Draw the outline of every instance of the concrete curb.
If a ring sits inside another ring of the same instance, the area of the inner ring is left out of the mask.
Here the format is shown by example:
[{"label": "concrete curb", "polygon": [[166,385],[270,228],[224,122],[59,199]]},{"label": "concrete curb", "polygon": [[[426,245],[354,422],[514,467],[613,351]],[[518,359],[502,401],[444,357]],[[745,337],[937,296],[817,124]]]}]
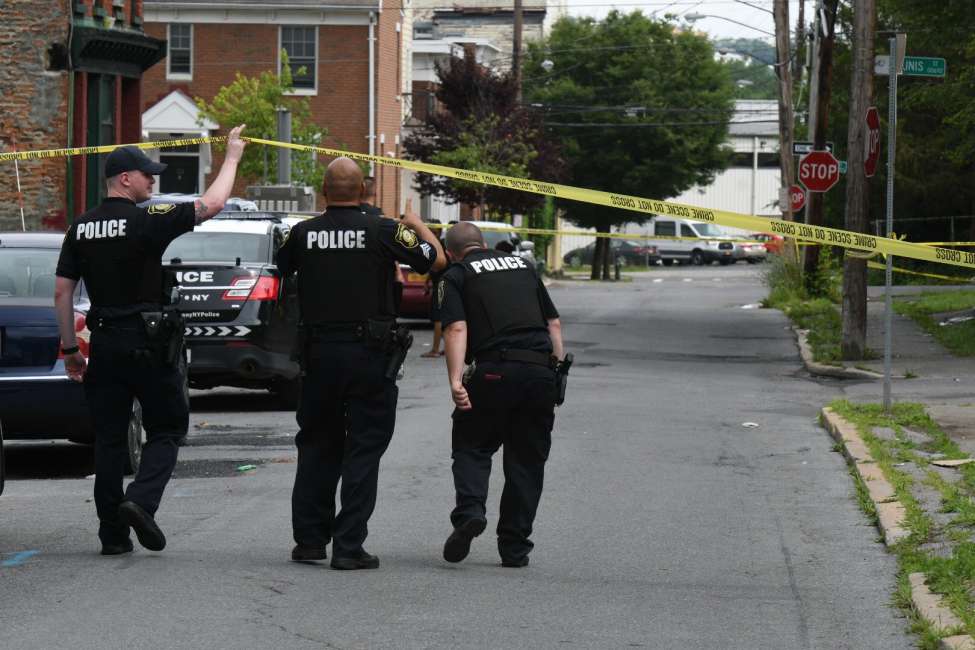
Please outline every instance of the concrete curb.
[{"label": "concrete curb", "polygon": [[870,371],[842,366],[836,366],[815,362],[811,347],[808,342],[808,331],[793,326],[793,330],[796,336],[801,358],[805,367],[812,375],[825,376],[844,379],[867,379],[871,380],[882,379],[883,375]]},{"label": "concrete curb", "polygon": [[939,646],[940,650],[975,650],[975,639],[968,635],[956,635],[958,636],[947,637],[940,640]]},{"label": "concrete curb", "polygon": [[877,512],[878,524],[886,545],[890,546],[907,537],[910,532],[901,525],[907,514],[902,504],[894,498],[894,489],[875,462],[862,438],[854,425],[835,413],[832,409],[826,407],[821,411],[824,425],[831,435],[842,447],[841,451],[866,485]]},{"label": "concrete curb", "polygon": [[[877,513],[879,528],[888,547],[907,537],[909,532],[902,524],[906,516],[906,509],[896,500],[893,488],[875,461],[856,427],[826,406],[821,412],[823,425],[834,439],[840,444],[842,453],[864,482]],[[943,604],[941,597],[930,592],[926,584],[926,576],[922,573],[909,574],[912,605],[920,617],[927,621],[936,630],[940,632],[963,626],[962,622]],[[940,639],[941,650],[975,650],[975,639],[968,635],[959,635]]]},{"label": "concrete curb", "polygon": [[963,626],[962,621],[955,616],[948,608],[943,605],[941,597],[931,592],[925,583],[927,576],[923,573],[913,573],[908,576],[911,588],[911,597],[914,608],[922,618],[926,620],[937,630],[941,632]]}]

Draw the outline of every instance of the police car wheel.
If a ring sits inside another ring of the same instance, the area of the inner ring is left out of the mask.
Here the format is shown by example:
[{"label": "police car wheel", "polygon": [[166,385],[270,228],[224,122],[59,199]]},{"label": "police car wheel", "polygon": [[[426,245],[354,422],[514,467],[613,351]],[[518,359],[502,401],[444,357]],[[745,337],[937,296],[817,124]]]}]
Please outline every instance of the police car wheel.
[{"label": "police car wheel", "polygon": [[126,474],[136,474],[141,460],[142,450],[145,440],[145,435],[142,423],[142,415],[141,406],[137,400],[134,400],[128,426],[127,435],[127,441],[128,453],[125,471]]}]

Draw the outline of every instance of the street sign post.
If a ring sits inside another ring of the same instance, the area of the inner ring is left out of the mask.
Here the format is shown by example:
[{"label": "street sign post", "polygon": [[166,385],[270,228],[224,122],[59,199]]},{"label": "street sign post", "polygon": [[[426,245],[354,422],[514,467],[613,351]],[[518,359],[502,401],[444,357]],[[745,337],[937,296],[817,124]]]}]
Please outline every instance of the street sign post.
[{"label": "street sign post", "polygon": [[806,191],[799,185],[792,185],[790,188],[790,199],[792,212],[796,213],[804,207],[806,200]]},{"label": "street sign post", "polygon": [[825,192],[832,188],[840,179],[840,167],[839,162],[829,151],[814,151],[800,158],[798,179],[810,192]]},{"label": "street sign post", "polygon": [[879,112],[876,107],[869,107],[866,113],[865,120],[867,128],[864,143],[864,163],[865,177],[874,177],[880,153],[880,121]]},{"label": "street sign post", "polygon": [[[906,76],[911,76],[935,78],[942,78],[946,76],[946,59],[938,57],[917,57],[905,56],[902,70],[899,74]],[[890,57],[886,55],[875,56],[875,74],[879,76],[890,76]]]},{"label": "street sign post", "polygon": [[[803,156],[815,150],[814,143],[809,141],[800,141],[796,142],[793,142],[793,156]],[[825,150],[831,153],[834,149],[834,142],[827,142]]]}]

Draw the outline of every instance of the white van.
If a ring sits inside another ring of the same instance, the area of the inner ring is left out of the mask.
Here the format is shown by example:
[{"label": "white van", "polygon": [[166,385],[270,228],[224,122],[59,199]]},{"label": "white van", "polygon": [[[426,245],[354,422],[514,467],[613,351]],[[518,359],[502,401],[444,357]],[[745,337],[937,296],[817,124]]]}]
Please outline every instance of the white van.
[{"label": "white van", "polygon": [[716,261],[723,265],[731,264],[736,261],[734,240],[725,233],[716,225],[712,223],[669,217],[657,216],[651,221],[649,235],[653,237],[679,237],[683,239],[651,239],[649,243],[657,247],[662,263],[667,266],[675,262],[699,265],[710,264]]}]

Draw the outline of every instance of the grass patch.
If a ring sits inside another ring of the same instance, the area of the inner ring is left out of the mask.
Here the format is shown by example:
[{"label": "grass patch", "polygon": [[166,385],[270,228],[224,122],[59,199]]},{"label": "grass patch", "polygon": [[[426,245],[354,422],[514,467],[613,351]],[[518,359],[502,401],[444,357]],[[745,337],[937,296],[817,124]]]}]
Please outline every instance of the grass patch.
[{"label": "grass patch", "polygon": [[961,290],[936,293],[925,293],[916,298],[896,300],[893,307],[897,313],[910,317],[955,355],[964,357],[975,356],[975,320],[942,327],[933,315],[967,310],[975,308],[975,291]]},{"label": "grass patch", "polygon": [[[885,416],[880,404],[853,404],[842,399],[830,404],[830,408],[855,425],[907,513],[905,525],[911,534],[891,549],[899,563],[898,590],[894,598],[896,604],[910,611],[910,593],[906,576],[920,571],[927,575],[929,588],[938,594],[963,623],[964,633],[975,633],[975,546],[971,534],[975,525],[975,468],[968,464],[959,469],[961,478],[956,482],[948,481],[930,467],[930,459],[916,452],[923,451],[951,458],[967,457],[927,414],[922,405],[913,403],[895,404],[890,417]],[[903,462],[911,462],[926,471],[923,483],[939,492],[941,499],[941,511],[956,514],[946,529],[937,530],[934,521],[920,506],[913,494],[914,478],[897,467]],[[925,622],[912,616],[912,631],[919,635],[919,646],[925,648],[937,648],[938,636]],[[951,557],[938,557],[924,548],[925,543],[939,540],[954,544]],[[877,517],[873,505],[864,493],[862,480],[855,483],[858,502],[871,519]],[[892,441],[873,436],[873,427],[888,427],[896,433]],[[906,429],[927,434],[929,440],[919,445],[906,434]]]},{"label": "grass patch", "polygon": [[768,267],[763,280],[769,288],[769,294],[763,302],[764,307],[780,309],[799,328],[809,330],[808,339],[815,361],[828,364],[838,364],[841,360],[842,321],[839,307],[841,278],[837,273],[830,255],[824,253],[821,257],[821,267],[817,277],[816,290],[817,296],[813,296],[798,264],[789,261],[777,255]]}]

